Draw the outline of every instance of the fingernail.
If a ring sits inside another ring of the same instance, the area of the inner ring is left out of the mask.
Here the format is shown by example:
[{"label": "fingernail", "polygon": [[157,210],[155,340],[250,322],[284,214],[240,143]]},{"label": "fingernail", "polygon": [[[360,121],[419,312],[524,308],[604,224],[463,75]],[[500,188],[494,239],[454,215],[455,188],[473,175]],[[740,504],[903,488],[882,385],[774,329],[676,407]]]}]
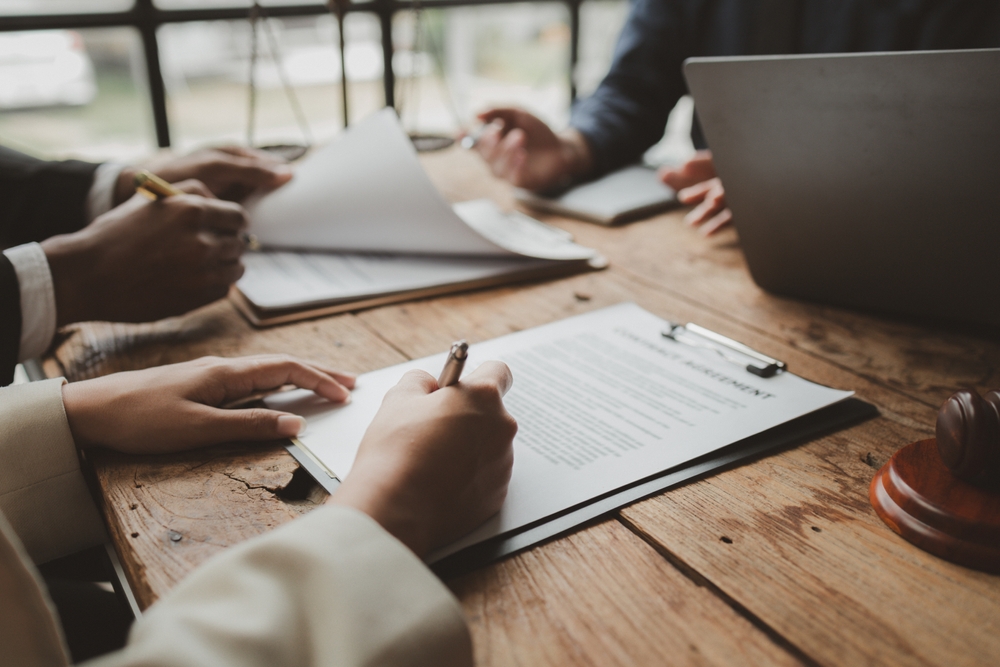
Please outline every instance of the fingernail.
[{"label": "fingernail", "polygon": [[306,422],[305,418],[297,415],[280,415],[277,421],[278,433],[282,436],[295,436],[302,432],[306,426]]}]

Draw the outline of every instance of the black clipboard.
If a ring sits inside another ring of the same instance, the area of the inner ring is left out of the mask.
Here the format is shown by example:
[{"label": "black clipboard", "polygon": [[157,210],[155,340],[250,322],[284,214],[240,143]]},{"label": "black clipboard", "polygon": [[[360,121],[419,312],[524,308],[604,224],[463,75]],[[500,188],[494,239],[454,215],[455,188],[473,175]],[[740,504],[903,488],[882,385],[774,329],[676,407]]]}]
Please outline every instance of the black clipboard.
[{"label": "black clipboard", "polygon": [[[443,579],[456,577],[539,544],[559,537],[593,520],[668,489],[747,462],[773,452],[794,446],[861,422],[880,414],[875,406],[852,397],[731,444],[681,465],[658,473],[517,529],[473,545],[430,564],[431,569]],[[680,344],[710,349],[755,375],[766,379],[787,370],[786,363],[762,354],[740,343],[693,324],[682,325],[669,323],[662,335]],[[305,449],[291,442],[285,447],[326,490],[333,493],[341,482]]]},{"label": "black clipboard", "polygon": [[[443,579],[450,579],[480,568],[500,559],[562,536],[589,522],[629,505],[677,486],[744,464],[768,454],[795,446],[875,417],[880,413],[875,406],[856,398],[849,398],[840,402],[737,442],[680,466],[655,475],[519,529],[473,545],[431,564],[431,569]],[[330,494],[339,486],[340,481],[331,476],[308,454],[291,442],[285,447]]]},{"label": "black clipboard", "polygon": [[571,532],[578,527],[621,508],[685,483],[749,462],[766,454],[798,445],[877,416],[879,411],[875,406],[853,397],[737,442],[680,466],[658,474],[522,528],[473,545],[431,564],[431,569],[443,579],[450,579],[472,571],[495,561]]}]

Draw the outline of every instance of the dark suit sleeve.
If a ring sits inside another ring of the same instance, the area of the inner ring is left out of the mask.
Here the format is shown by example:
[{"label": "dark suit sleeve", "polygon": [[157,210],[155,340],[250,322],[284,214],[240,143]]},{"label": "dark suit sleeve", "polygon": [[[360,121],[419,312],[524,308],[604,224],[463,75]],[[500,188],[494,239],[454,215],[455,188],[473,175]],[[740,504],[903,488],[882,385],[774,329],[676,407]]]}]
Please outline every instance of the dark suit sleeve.
[{"label": "dark suit sleeve", "polygon": [[685,3],[675,0],[635,0],[618,41],[610,71],[593,95],[577,103],[572,112],[571,125],[585,136],[593,152],[597,173],[603,173],[635,161],[662,137],[669,113],[687,88],[682,75],[682,62],[691,49],[692,33],[684,25],[687,21]]},{"label": "dark suit sleeve", "polygon": [[0,247],[9,247],[33,241],[40,241],[55,235],[76,231],[86,225],[86,202],[98,165],[75,160],[59,161],[44,161],[0,146]]},{"label": "dark suit sleeve", "polygon": [[6,256],[0,253],[0,387],[12,383],[14,370],[18,360],[22,325],[20,297],[20,289],[16,273],[12,264]]},{"label": "dark suit sleeve", "polygon": [[[686,58],[698,56],[729,56],[749,53],[753,22],[763,3],[759,0],[633,0],[631,10],[618,41],[609,73],[592,96],[580,101],[573,110],[571,124],[586,137],[594,153],[597,171],[603,173],[638,160],[645,151],[661,139],[670,113],[681,96],[688,93],[682,67]],[[692,135],[696,148],[706,148],[696,117]],[[782,0],[777,4],[793,6],[796,0]]]}]

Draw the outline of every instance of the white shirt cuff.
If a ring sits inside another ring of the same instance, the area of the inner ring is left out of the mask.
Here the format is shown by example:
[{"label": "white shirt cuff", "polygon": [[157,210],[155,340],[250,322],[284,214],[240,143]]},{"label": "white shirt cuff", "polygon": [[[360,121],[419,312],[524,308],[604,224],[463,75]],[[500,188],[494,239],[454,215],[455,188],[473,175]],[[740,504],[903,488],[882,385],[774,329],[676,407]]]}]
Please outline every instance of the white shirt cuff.
[{"label": "white shirt cuff", "polygon": [[113,208],[115,188],[119,174],[126,166],[119,164],[108,162],[100,164],[94,174],[93,182],[87,198],[86,208],[88,223]]},{"label": "white shirt cuff", "polygon": [[38,243],[29,243],[5,250],[3,253],[13,265],[19,284],[22,321],[19,355],[19,361],[38,357],[47,350],[55,334],[56,328],[56,307],[52,275],[44,252]]}]

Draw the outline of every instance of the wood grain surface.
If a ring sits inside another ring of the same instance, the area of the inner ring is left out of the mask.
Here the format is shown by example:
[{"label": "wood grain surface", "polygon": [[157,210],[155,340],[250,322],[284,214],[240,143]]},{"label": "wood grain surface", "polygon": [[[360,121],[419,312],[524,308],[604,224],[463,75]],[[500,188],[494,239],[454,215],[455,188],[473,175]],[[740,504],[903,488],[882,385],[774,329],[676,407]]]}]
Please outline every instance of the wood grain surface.
[{"label": "wood grain surface", "polygon": [[[613,266],[604,272],[401,304],[261,331],[253,329],[224,301],[184,317],[149,325],[84,324],[71,329],[46,364],[47,372],[77,379],[213,354],[225,356],[261,352],[288,352],[359,372],[442,351],[456,337],[479,341],[624,301],[633,301],[663,318],[702,324],[787,362],[793,372],[820,383],[851,390],[880,409],[879,418],[647,499],[572,534],[449,582],[467,613],[480,665],[714,665],[781,664],[990,665],[1000,656],[1000,579],[939,560],[902,540],[877,518],[866,497],[874,472],[903,444],[932,436],[937,406],[957,388],[1000,386],[1000,342],[981,334],[894,320],[776,297],[759,290],[748,275],[734,230],[704,240],[674,212],[616,229],[542,216],[608,256]],[[140,602],[150,605],[199,563],[225,548],[301,514],[325,497],[278,445],[226,447],[174,456],[141,459],[96,452],[89,456],[94,479],[116,547]],[[452,201],[488,196],[512,207],[511,193],[467,153],[448,151],[423,158],[432,179]]]}]

